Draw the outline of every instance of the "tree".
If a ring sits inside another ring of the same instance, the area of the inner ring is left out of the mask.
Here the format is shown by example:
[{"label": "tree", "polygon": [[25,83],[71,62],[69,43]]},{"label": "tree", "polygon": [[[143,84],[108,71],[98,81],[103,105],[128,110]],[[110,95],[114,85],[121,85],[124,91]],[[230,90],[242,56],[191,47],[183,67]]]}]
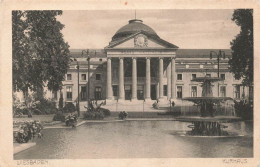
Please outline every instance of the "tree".
[{"label": "tree", "polygon": [[61,90],[62,82],[69,66],[70,57],[69,56],[69,47],[68,43],[65,43],[61,31],[64,27],[56,18],[56,16],[62,15],[62,11],[58,11],[12,11],[12,46],[13,78],[13,87],[14,91],[22,91],[26,97],[29,90],[36,91],[37,89],[41,89],[45,86],[52,91],[56,91]]},{"label": "tree", "polygon": [[237,25],[241,27],[240,33],[236,36],[236,38],[232,40],[231,44],[232,54],[232,59],[229,60],[230,69],[233,74],[234,74],[236,79],[240,79],[242,78],[243,80],[242,84],[248,86],[254,85],[253,84],[253,9],[239,9],[234,11],[232,19]]}]

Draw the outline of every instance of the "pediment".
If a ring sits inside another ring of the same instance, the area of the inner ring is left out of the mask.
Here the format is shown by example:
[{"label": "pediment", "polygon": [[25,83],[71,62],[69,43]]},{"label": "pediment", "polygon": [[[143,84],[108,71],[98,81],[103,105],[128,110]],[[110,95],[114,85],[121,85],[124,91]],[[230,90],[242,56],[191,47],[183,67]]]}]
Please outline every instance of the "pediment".
[{"label": "pediment", "polygon": [[106,48],[114,48],[123,49],[121,48],[134,49],[136,48],[141,49],[145,49],[149,48],[154,49],[173,48],[178,48],[178,47],[168,42],[163,40],[160,38],[154,38],[150,37],[144,33],[140,32],[138,33],[137,33],[127,37],[120,40],[111,42]]},{"label": "pediment", "polygon": [[113,48],[165,48],[165,46],[159,44],[154,41],[149,39],[149,37],[146,42],[147,43],[142,44],[142,43],[141,41],[139,45],[137,39],[139,38],[132,38],[128,40],[123,42]]}]

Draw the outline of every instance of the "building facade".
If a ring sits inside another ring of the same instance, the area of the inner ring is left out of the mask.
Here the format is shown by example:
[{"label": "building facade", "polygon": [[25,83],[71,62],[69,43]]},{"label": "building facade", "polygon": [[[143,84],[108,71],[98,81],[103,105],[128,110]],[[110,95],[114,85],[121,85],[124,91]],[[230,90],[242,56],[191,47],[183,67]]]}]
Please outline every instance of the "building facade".
[{"label": "building facade", "polygon": [[[71,50],[71,57],[77,61],[72,62],[63,82],[63,88],[61,91],[65,102],[75,102],[79,99],[83,105],[89,99],[112,101],[116,100],[123,101],[136,101],[141,100],[150,101],[158,99],[163,100],[177,100],[186,97],[200,97],[202,90],[199,83],[191,81],[193,78],[205,76],[212,77],[220,77],[225,80],[214,83],[213,88],[213,96],[230,97],[236,99],[247,98],[252,91],[252,88],[246,88],[241,85],[241,80],[236,80],[229,71],[228,61],[231,57],[231,50],[224,49],[218,65],[217,56],[219,49],[183,49],[160,38],[153,29],[146,25],[140,20],[130,20],[128,24],[119,29],[112,38],[111,42],[104,49],[96,50],[91,49],[75,50]],[[60,93],[56,92],[52,96],[58,100]],[[210,57],[212,50],[215,54]],[[77,62],[79,66],[79,71],[77,68]],[[78,86],[79,87],[79,98],[78,96]]]}]

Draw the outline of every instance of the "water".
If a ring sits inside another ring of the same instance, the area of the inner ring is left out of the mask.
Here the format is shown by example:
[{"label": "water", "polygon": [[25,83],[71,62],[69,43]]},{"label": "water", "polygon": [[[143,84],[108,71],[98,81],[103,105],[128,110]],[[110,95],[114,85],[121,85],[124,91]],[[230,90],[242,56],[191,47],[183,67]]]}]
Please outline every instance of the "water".
[{"label": "water", "polygon": [[228,131],[235,132],[245,136],[239,137],[222,138],[190,137],[185,137],[177,135],[173,135],[178,131],[190,130],[186,126],[190,124],[176,121],[125,121],[123,122],[99,123],[88,123],[75,129],[47,129],[43,131],[44,136],[43,139],[36,139],[35,141],[37,145],[29,149],[19,153],[14,156],[14,159],[60,159],[64,158],[68,159],[111,158],[193,158],[197,157],[206,158],[206,157],[213,158],[235,157],[246,158],[253,157],[253,122],[240,122],[225,124],[229,126]]}]

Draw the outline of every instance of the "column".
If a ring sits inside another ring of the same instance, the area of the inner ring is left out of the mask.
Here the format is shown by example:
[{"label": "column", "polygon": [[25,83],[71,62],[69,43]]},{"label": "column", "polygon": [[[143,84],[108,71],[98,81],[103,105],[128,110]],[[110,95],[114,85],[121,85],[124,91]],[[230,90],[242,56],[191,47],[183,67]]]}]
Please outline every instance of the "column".
[{"label": "column", "polygon": [[146,92],[145,90],[146,94],[145,99],[147,100],[151,100],[150,94],[151,88],[151,84],[150,69],[150,58],[146,58]]},{"label": "column", "polygon": [[111,65],[111,58],[108,58],[107,61],[107,87],[106,92],[107,90],[106,95],[106,99],[111,100],[112,98],[112,80]]},{"label": "column", "polygon": [[136,62],[136,58],[132,58],[132,100],[137,100],[137,69]]},{"label": "column", "polygon": [[124,60],[123,58],[119,58],[119,100],[125,100],[124,84]]},{"label": "column", "polygon": [[159,98],[162,99],[163,97],[163,58],[159,58]]},{"label": "column", "polygon": [[175,71],[176,73],[175,68],[175,57],[171,59],[171,99],[176,99],[176,86]]},{"label": "column", "polygon": [[168,65],[167,70],[167,99],[170,100],[171,98],[171,61]]}]

